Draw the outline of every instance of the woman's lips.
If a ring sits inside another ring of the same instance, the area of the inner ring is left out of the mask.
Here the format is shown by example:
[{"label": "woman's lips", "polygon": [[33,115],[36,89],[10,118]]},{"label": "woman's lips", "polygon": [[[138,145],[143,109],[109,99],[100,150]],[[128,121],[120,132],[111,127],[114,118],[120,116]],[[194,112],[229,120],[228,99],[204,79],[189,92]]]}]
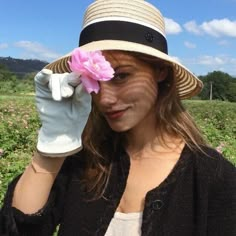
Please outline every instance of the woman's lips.
[{"label": "woman's lips", "polygon": [[122,117],[125,112],[125,110],[120,110],[116,111],[106,112],[105,114],[108,119],[117,119],[121,117]]}]

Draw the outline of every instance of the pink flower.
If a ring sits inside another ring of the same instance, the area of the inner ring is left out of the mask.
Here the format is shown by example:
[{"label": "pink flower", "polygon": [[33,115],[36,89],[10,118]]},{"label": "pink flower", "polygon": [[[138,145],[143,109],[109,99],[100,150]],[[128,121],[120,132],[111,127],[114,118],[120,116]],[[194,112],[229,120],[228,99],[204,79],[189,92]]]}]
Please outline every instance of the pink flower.
[{"label": "pink flower", "polygon": [[4,153],[3,149],[0,148],[0,158]]},{"label": "pink flower", "polygon": [[225,148],[225,144],[224,143],[220,143],[220,145],[216,147],[216,150],[220,153],[224,152],[223,151],[224,146]]},{"label": "pink flower", "polygon": [[71,57],[71,61],[68,61],[71,70],[76,73],[80,75],[80,79],[82,83],[87,91],[89,93],[93,92],[98,93],[100,87],[98,81],[108,81],[112,79],[114,74],[114,71],[109,62],[107,61],[106,60],[101,51],[86,52],[81,50],[80,48],[76,48],[72,53]]}]

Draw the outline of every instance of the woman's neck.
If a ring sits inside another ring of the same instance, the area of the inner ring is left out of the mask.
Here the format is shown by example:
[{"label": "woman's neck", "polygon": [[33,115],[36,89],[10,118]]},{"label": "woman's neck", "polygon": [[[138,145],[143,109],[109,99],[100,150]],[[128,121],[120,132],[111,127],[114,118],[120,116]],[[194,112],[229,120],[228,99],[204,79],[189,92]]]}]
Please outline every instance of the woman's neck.
[{"label": "woman's neck", "polygon": [[158,130],[156,127],[156,118],[153,113],[147,117],[141,122],[130,130],[126,132],[125,136],[126,138],[127,148],[129,148],[133,150],[138,150],[142,149],[147,146],[154,142],[153,141],[157,139],[158,134]]},{"label": "woman's neck", "polygon": [[135,159],[149,158],[153,156],[158,156],[155,154],[162,154],[166,153],[167,154],[173,152],[178,152],[182,150],[184,143],[183,139],[173,136],[165,134],[162,134],[162,135],[158,132],[158,128],[154,128],[156,127],[154,126],[149,127],[148,122],[146,126],[135,127],[137,128],[133,129],[126,133],[126,150],[129,154],[130,158]]},{"label": "woman's neck", "polygon": [[171,135],[164,133],[160,133],[160,129],[157,126],[155,111],[151,111],[147,117],[141,122],[133,128],[126,132],[125,136],[126,144],[126,150],[131,158],[140,158],[148,156],[156,156],[157,153],[163,153],[174,152],[183,147],[183,142],[182,138]]}]

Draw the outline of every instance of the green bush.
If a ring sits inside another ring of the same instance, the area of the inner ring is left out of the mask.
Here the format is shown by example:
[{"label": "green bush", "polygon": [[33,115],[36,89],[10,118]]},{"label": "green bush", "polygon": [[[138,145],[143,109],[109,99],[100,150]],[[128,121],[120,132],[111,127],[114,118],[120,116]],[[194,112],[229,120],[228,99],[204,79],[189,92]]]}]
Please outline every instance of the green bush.
[{"label": "green bush", "polygon": [[35,73],[28,73],[20,76],[15,74],[11,72],[6,68],[2,65],[0,63],[0,94],[3,95],[15,95],[30,94],[34,92],[34,79]]},{"label": "green bush", "polygon": [[0,205],[1,205],[5,190],[9,182],[17,175],[22,172],[22,171],[27,164],[34,150],[36,144],[37,132],[39,128],[40,124],[38,116],[35,109],[33,97],[28,96],[24,97],[16,96],[0,96],[0,148],[2,152],[0,159]]},{"label": "green bush", "polygon": [[202,131],[203,134],[210,145],[220,150],[226,158],[236,165],[236,103],[225,102],[221,101],[210,101],[192,100],[188,100],[183,102],[189,112],[193,117],[198,126]]}]

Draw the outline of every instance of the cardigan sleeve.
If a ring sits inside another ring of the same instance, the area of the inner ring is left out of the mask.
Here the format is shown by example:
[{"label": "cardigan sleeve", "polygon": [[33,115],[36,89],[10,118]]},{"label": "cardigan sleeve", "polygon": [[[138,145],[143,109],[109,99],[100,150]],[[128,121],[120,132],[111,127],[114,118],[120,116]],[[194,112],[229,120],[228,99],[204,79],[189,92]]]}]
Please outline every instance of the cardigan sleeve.
[{"label": "cardigan sleeve", "polygon": [[208,236],[236,236],[236,170],[235,166],[223,157],[219,155],[219,159],[220,159],[216,168],[214,182],[212,183],[208,206]]},{"label": "cardigan sleeve", "polygon": [[2,209],[0,211],[0,236],[4,236],[13,235],[11,236],[20,235],[26,235],[24,236],[33,235],[35,236],[40,235],[48,236],[46,235],[52,235],[60,221],[61,217],[67,188],[69,180],[69,174],[68,164],[66,164],[67,160],[66,160],[56,178],[49,196],[49,198],[46,204],[42,209],[37,212],[33,214],[25,214],[16,208],[12,207],[12,200],[15,187],[20,177],[21,176],[16,177],[9,185],[4,201]]}]

